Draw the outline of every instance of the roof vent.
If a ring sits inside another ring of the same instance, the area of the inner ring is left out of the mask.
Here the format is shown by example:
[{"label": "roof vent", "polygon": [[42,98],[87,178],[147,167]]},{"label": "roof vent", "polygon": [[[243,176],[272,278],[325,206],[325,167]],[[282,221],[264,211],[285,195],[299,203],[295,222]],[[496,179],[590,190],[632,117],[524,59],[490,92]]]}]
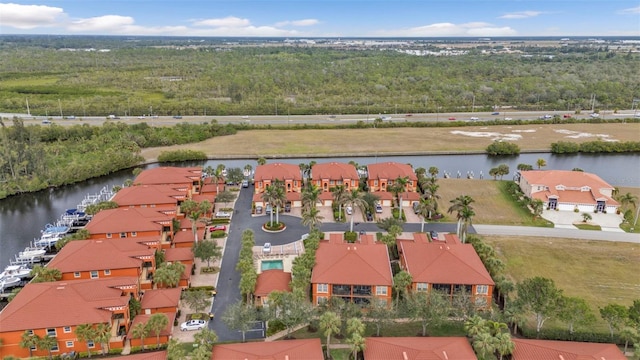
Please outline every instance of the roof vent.
[{"label": "roof vent", "polygon": [[60,286],[55,289],[59,290],[63,290],[66,288],[64,286]]},{"label": "roof vent", "polygon": [[448,360],[449,359],[447,354],[446,351],[443,351],[443,353],[444,359]]},{"label": "roof vent", "polygon": [[348,245],[347,250],[350,251],[350,246],[349,247]]},{"label": "roof vent", "polygon": [[353,248],[354,252],[356,249],[355,245]]},{"label": "roof vent", "polygon": [[560,360],[565,360],[563,356],[562,355],[558,355]]},{"label": "roof vent", "polygon": [[406,352],[404,350],[402,354],[403,355],[403,359],[406,360],[408,360],[408,356]]}]

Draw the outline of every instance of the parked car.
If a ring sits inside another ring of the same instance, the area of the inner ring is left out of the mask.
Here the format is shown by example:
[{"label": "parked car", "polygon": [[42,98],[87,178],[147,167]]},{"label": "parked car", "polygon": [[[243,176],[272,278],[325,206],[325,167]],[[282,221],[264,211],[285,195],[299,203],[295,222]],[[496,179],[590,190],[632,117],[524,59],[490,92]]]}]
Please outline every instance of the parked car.
[{"label": "parked car", "polygon": [[271,243],[268,242],[263,245],[263,253],[267,253],[267,254],[271,252]]},{"label": "parked car", "polygon": [[497,112],[492,112],[491,115],[498,115],[501,113]]},{"label": "parked car", "polygon": [[286,204],[285,202],[284,210],[286,213],[287,211],[287,213],[291,211],[291,204],[292,203],[288,202]]},{"label": "parked car", "polygon": [[353,208],[351,206],[347,206],[345,209],[346,214],[348,215],[352,215],[353,213]]},{"label": "parked car", "polygon": [[268,215],[270,215],[272,213],[273,209],[271,205],[267,205],[265,209],[265,213]]},{"label": "parked car", "polygon": [[209,232],[220,231],[226,231],[227,229],[228,228],[224,225],[214,225],[209,228]]},{"label": "parked car", "polygon": [[369,211],[366,212],[366,217],[367,221],[373,221],[373,216],[371,212]]},{"label": "parked car", "polygon": [[255,207],[255,214],[262,214],[263,208],[263,207],[259,205]]},{"label": "parked car", "polygon": [[242,181],[242,187],[244,188],[248,188],[249,184],[248,179],[247,181],[246,179]]},{"label": "parked car", "polygon": [[419,213],[419,202],[414,202],[412,205],[414,213],[417,214]]},{"label": "parked car", "polygon": [[382,207],[380,203],[376,203],[375,208],[375,212],[378,213],[382,213]]},{"label": "parked car", "polygon": [[430,232],[430,236],[432,240],[437,240],[438,238],[438,232],[434,230]]},{"label": "parked car", "polygon": [[203,320],[188,320],[190,321],[183,322],[180,326],[181,331],[194,330],[198,330],[202,329],[206,326],[206,322]]},{"label": "parked car", "polygon": [[448,120],[453,121],[457,120],[456,119],[455,117],[449,117]]},{"label": "parked car", "polygon": [[214,215],[218,218],[227,218],[231,217],[231,213],[224,211],[219,211]]}]

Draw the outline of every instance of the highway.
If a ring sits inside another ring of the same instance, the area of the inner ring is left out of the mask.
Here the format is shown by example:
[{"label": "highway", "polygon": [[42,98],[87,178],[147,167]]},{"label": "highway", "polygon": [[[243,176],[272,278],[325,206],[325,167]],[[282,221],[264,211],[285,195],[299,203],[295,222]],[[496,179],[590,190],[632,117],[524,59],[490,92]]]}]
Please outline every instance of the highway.
[{"label": "highway", "polygon": [[[590,117],[589,111],[578,115],[565,111],[503,111],[496,115],[489,112],[439,113],[393,114],[374,114],[336,115],[286,115],[230,116],[207,115],[203,116],[184,116],[177,118],[171,116],[121,117],[114,119],[108,119],[106,115],[102,117],[91,116],[87,117],[80,117],[76,116],[72,119],[64,119],[59,117],[30,116],[26,114],[0,114],[3,119],[10,119],[16,116],[23,118],[26,124],[42,124],[43,120],[47,119],[56,124],[67,125],[87,123],[93,125],[100,125],[108,121],[117,121],[132,124],[145,122],[153,126],[170,126],[180,123],[195,123],[208,122],[215,119],[222,124],[232,123],[237,124],[243,123],[257,125],[278,125],[313,124],[334,125],[355,123],[359,121],[372,122],[378,118],[383,118],[385,122],[444,122],[457,121],[472,122],[498,120],[534,120],[543,117],[551,118],[556,115],[563,119],[565,115],[578,119],[586,119]],[[640,113],[634,114],[634,110],[622,110],[617,113],[610,111],[601,111],[598,117],[603,119],[640,117]],[[5,121],[5,125],[10,125],[11,121]]]}]

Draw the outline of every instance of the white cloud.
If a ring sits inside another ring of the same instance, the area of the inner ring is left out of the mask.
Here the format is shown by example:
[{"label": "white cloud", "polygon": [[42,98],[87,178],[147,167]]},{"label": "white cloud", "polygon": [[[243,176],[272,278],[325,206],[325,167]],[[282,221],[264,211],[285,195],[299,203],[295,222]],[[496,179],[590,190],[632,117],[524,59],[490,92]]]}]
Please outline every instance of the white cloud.
[{"label": "white cloud", "polygon": [[106,16],[94,17],[72,21],[68,26],[68,30],[76,32],[87,32],[91,33],[98,32],[103,32],[107,33],[114,32],[120,32],[117,30],[134,24],[134,19],[131,17],[115,15],[104,15]]},{"label": "white cloud", "polygon": [[9,3],[0,3],[0,10],[2,26],[7,26],[22,29],[32,29],[38,27],[45,27],[54,26],[58,23],[59,19],[65,15],[63,9],[61,8],[42,5],[24,5]]},{"label": "white cloud", "polygon": [[521,19],[535,17],[542,14],[544,12],[536,11],[522,11],[518,12],[508,13],[499,17],[499,18],[506,19]]},{"label": "white cloud", "polygon": [[423,26],[404,29],[388,30],[376,32],[378,36],[401,37],[428,37],[451,36],[513,36],[517,34],[515,30],[509,27],[495,27],[491,24],[483,22],[472,22],[463,24],[443,23],[436,23]]},{"label": "white cloud", "polygon": [[193,23],[195,26],[216,27],[225,27],[223,28],[230,27],[234,28],[237,27],[245,27],[250,26],[251,22],[247,19],[244,19],[232,16],[227,16],[229,17],[214,19],[209,19],[196,21]]},{"label": "white cloud", "polygon": [[279,22],[274,25],[277,27],[282,27],[291,25],[292,26],[312,26],[320,23],[319,20],[315,19],[304,19],[300,20],[286,21]]},{"label": "white cloud", "polygon": [[629,15],[640,14],[640,6],[637,7],[624,9],[617,12],[620,14],[627,15]]}]

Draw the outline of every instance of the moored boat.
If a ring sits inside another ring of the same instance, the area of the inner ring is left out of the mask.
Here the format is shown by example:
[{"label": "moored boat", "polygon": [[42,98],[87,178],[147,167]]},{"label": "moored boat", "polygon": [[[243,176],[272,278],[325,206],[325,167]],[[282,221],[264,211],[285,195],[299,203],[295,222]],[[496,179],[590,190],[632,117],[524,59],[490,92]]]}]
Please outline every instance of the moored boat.
[{"label": "moored boat", "polygon": [[8,278],[1,279],[0,282],[0,293],[12,288],[17,287],[21,284],[22,280],[16,277],[6,277]]},{"label": "moored boat", "polygon": [[13,277],[15,278],[22,279],[30,277],[31,271],[27,266],[21,265],[15,264],[17,265],[10,265],[6,267],[4,271],[0,275],[0,280]]},{"label": "moored boat", "polygon": [[15,264],[25,264],[41,262],[43,258],[46,253],[46,250],[42,248],[32,248],[28,247],[23,251],[19,252],[15,257]]}]

